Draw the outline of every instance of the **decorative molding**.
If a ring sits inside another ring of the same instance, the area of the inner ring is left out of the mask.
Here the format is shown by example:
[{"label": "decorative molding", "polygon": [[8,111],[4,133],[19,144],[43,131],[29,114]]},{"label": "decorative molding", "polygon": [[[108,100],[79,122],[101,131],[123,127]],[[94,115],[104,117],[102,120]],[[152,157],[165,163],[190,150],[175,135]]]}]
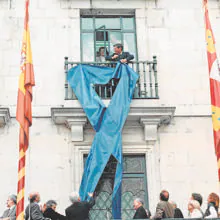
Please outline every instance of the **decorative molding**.
[{"label": "decorative molding", "polygon": [[84,126],[87,122],[87,118],[85,117],[70,117],[72,118],[68,118],[65,122],[66,126],[71,129],[71,140],[74,141],[82,141],[84,140],[83,135],[83,128]]},{"label": "decorative molding", "polygon": [[[135,121],[139,122],[139,123],[147,120],[148,121],[152,121],[159,120],[158,125],[159,126],[162,124],[169,124],[174,115],[174,114],[176,107],[145,107],[147,106],[139,107],[135,107],[135,106],[130,108],[130,111],[128,115],[127,121]],[[61,108],[51,108],[51,117],[54,123],[58,125],[65,124],[66,120],[71,118],[86,117],[86,115],[81,107],[63,107]]]},{"label": "decorative molding", "polygon": [[10,122],[10,115],[9,108],[0,108],[0,127],[2,127],[6,125]]},{"label": "decorative molding", "polygon": [[[126,124],[131,127],[135,123],[140,124],[144,127],[145,137],[145,141],[149,142],[149,143],[157,141],[158,131],[158,127],[163,124],[169,124],[174,115],[176,107],[147,107],[131,107],[128,116]],[[80,107],[65,107],[61,108],[51,108],[51,115],[52,119],[55,124],[60,125],[64,124],[71,129],[72,141],[83,141],[83,128],[87,122],[87,118],[82,108]]]}]

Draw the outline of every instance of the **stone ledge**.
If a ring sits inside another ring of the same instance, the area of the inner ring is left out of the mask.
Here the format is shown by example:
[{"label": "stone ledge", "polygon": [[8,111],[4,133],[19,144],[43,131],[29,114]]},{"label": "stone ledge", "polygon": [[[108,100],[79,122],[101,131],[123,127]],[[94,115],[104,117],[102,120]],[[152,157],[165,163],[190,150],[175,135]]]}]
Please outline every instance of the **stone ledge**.
[{"label": "stone ledge", "polygon": [[0,127],[2,127],[6,125],[10,122],[10,115],[9,108],[0,108]]},{"label": "stone ledge", "polygon": [[[145,107],[131,107],[128,116],[127,121],[136,121],[142,124],[145,122],[146,123],[152,120],[153,121],[157,120],[159,126],[162,124],[169,124],[174,115],[176,107],[149,107],[143,106]],[[54,123],[58,125],[65,124],[68,119],[77,118],[82,118],[86,117],[85,113],[81,107],[65,107],[61,108],[51,108],[51,117]]]}]

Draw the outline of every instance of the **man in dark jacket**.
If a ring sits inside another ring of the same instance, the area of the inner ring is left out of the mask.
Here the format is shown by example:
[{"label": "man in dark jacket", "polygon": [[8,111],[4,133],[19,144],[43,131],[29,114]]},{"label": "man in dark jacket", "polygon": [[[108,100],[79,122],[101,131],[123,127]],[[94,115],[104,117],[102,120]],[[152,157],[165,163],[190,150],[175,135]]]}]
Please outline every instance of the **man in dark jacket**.
[{"label": "man in dark jacket", "polygon": [[134,56],[128,52],[123,52],[123,45],[118,43],[119,44],[115,44],[114,47],[114,53],[112,55],[108,56],[107,56],[104,58],[108,61],[120,61],[122,63],[126,63],[135,58],[134,57]]},{"label": "man in dark jacket", "polygon": [[69,196],[71,203],[72,201],[72,205],[68,207],[65,211],[67,219],[70,220],[88,220],[89,218],[89,212],[92,207],[95,203],[94,199],[93,198],[93,193],[88,193],[89,197],[90,197],[90,201],[89,202],[83,201],[81,203],[80,198],[78,192],[73,192],[72,194],[71,192],[70,198]]},{"label": "man in dark jacket", "polygon": [[60,214],[57,211],[56,213],[56,208],[57,204],[56,201],[52,200],[50,200],[46,202],[45,207],[46,205],[43,215],[44,217],[49,218],[52,220],[67,220],[66,216],[64,216]]},{"label": "man in dark jacket", "polygon": [[142,199],[138,198],[137,197],[134,201],[134,208],[136,211],[134,216],[133,219],[146,219],[150,218],[150,213],[148,210],[147,213],[143,206],[144,205],[144,201]]}]

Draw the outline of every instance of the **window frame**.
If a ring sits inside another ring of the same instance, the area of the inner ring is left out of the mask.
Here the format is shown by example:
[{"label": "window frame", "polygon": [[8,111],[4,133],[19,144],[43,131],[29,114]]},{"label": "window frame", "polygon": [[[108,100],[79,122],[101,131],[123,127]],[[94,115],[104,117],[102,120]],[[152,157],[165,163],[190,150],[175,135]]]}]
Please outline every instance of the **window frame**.
[{"label": "window frame", "polygon": [[[96,30],[99,29],[95,27],[96,23],[95,22],[96,18],[120,18],[120,29],[113,29],[105,28],[105,30],[108,34],[110,31],[119,32],[120,32],[121,36],[121,40],[123,45],[124,41],[124,34],[127,33],[133,33],[134,35],[134,39],[135,55],[135,61],[138,61],[138,55],[137,42],[136,23],[135,15],[114,15],[116,16],[110,15],[104,15],[100,16],[90,15],[81,15],[80,18],[80,62],[86,62],[84,61],[83,60],[83,39],[82,35],[85,33],[89,33],[93,34],[94,59],[93,62],[97,62],[95,61],[96,55],[96,43],[95,45],[96,39]],[[83,29],[82,26],[82,19],[84,18],[91,18],[92,20],[93,25],[93,29]],[[124,29],[123,26],[123,18],[133,18],[133,29]],[[110,39],[109,37],[106,45],[109,47],[110,47]]]}]

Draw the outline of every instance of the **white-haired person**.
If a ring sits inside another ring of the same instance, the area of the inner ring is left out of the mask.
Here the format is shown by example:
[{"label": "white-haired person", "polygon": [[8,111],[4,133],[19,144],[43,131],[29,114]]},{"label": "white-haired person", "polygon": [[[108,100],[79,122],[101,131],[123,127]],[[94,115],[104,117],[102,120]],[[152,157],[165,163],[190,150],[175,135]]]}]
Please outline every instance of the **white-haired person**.
[{"label": "white-haired person", "polygon": [[67,208],[66,208],[65,212],[66,214],[67,220],[88,220],[89,218],[89,212],[91,208],[92,208],[95,203],[94,199],[93,198],[93,193],[88,193],[88,194],[90,198],[89,202],[85,201],[81,201],[79,195],[79,193],[75,191],[70,194],[69,198],[72,204]]},{"label": "white-haired person", "polygon": [[194,200],[190,200],[188,204],[188,209],[189,213],[188,217],[191,218],[203,218],[203,213],[201,212],[200,203],[198,201]]},{"label": "white-haired person", "polygon": [[4,212],[0,218],[1,220],[5,219],[3,220],[15,220],[16,218],[16,210],[17,196],[15,195],[10,195],[7,200],[6,204],[7,206],[7,208]]},{"label": "white-haired person", "polygon": [[135,213],[133,219],[149,219],[151,215],[150,212],[143,207],[144,203],[143,199],[139,198],[136,198],[134,201],[133,205],[135,210],[137,211]]}]

